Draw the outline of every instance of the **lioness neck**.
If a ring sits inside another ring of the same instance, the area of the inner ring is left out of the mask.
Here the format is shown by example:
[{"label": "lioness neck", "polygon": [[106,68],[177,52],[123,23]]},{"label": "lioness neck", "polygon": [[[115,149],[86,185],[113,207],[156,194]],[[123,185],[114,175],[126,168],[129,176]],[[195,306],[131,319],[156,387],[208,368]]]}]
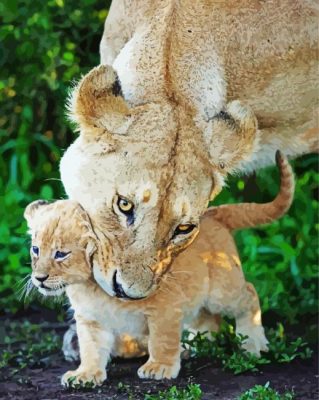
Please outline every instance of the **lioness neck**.
[{"label": "lioness neck", "polygon": [[272,163],[274,149],[279,149],[291,156],[317,150],[318,144],[312,130],[317,128],[315,111],[318,103],[318,55],[317,14],[314,1],[305,2],[284,0],[274,7],[272,3],[253,0],[246,0],[229,5],[225,2],[205,0],[165,0],[160,2],[135,0],[124,4],[122,0],[114,0],[105,28],[111,32],[113,15],[117,9],[116,22],[121,21],[126,27],[126,36],[116,53],[103,44],[107,36],[105,32],[101,45],[101,62],[113,64],[119,75],[125,98],[135,105],[147,102],[168,99],[180,107],[186,107],[195,111],[198,119],[208,120],[214,116],[232,99],[240,99],[249,104],[257,115],[261,132],[260,150],[254,159],[243,165],[243,170]]}]

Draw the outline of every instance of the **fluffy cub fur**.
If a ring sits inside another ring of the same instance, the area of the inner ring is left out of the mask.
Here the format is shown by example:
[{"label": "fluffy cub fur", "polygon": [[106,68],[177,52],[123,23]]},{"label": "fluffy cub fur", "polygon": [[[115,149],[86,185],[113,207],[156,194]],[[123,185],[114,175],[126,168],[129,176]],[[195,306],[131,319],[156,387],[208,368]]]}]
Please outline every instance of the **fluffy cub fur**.
[{"label": "fluffy cub fur", "polygon": [[150,359],[138,369],[139,378],[176,378],[180,369],[180,341],[182,329],[186,327],[200,331],[209,331],[218,329],[216,314],[226,314],[236,318],[236,332],[249,336],[244,346],[247,350],[258,355],[263,351],[267,351],[267,342],[262,325],[259,301],[253,285],[245,281],[237,249],[231,234],[232,230],[269,222],[283,215],[290,206],[293,196],[294,181],[291,169],[286,159],[278,153],[277,160],[281,175],[281,187],[278,195],[272,202],[264,204],[246,203],[213,207],[203,218],[201,231],[196,240],[196,244],[189,247],[175,259],[169,272],[163,275],[157,284],[157,289],[150,297],[139,300],[124,300],[107,295],[92,278],[92,266],[106,261],[108,249],[100,246],[99,233],[93,230],[89,217],[77,202],[64,200],[49,204],[42,201],[31,203],[24,212],[32,235],[32,282],[43,295],[57,295],[65,290],[75,314],[81,361],[80,366],[74,371],[67,371],[62,378],[62,383],[67,386],[70,378],[79,383],[92,382],[99,386],[106,378],[106,365],[111,355],[137,355],[146,350]]}]

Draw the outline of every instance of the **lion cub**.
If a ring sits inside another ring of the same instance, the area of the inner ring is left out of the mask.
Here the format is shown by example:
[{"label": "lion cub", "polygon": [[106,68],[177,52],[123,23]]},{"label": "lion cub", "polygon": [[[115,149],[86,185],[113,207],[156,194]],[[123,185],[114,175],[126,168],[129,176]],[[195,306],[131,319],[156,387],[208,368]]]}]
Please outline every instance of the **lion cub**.
[{"label": "lion cub", "polygon": [[[253,285],[245,281],[236,246],[231,234],[231,230],[269,222],[283,215],[290,206],[293,196],[294,181],[291,168],[286,159],[278,152],[277,161],[281,175],[281,187],[278,195],[272,202],[264,204],[245,203],[211,208],[203,218],[200,233],[195,242],[175,259],[170,268],[157,284],[157,290],[147,298],[136,300],[125,300],[107,295],[94,280],[92,274],[92,265],[96,263],[106,263],[110,248],[101,248],[99,238],[102,233],[93,229],[89,216],[78,203],[68,200],[62,200],[51,203],[41,201],[33,202],[27,207],[25,214],[32,236],[31,256],[32,260],[32,282],[44,296],[59,295],[65,290],[74,310],[80,351],[81,365],[74,371],[67,371],[62,378],[62,383],[68,385],[70,381],[81,383],[92,382],[99,386],[106,378],[106,365],[111,355],[130,353],[135,355],[144,350],[148,351],[149,359],[138,371],[139,378],[176,378],[180,369],[180,346],[181,332],[185,327],[201,331],[218,329],[216,314],[226,314],[236,319],[236,332],[249,336],[244,347],[249,351],[259,355],[261,351],[267,351],[267,342],[262,325],[259,300]],[[133,348],[125,347],[125,339],[128,335],[134,339]]]}]

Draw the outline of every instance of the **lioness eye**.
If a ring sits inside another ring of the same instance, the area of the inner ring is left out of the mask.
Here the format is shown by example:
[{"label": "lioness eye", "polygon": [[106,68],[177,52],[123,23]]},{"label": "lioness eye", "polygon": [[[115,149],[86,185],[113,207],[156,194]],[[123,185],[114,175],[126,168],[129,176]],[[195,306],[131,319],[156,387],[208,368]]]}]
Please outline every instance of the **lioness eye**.
[{"label": "lioness eye", "polygon": [[128,215],[132,213],[134,208],[134,207],[133,203],[126,199],[122,197],[119,197],[117,203],[118,207],[123,214]]},{"label": "lioness eye", "polygon": [[59,260],[65,259],[71,252],[66,252],[56,251],[54,258],[54,259]]},{"label": "lioness eye", "polygon": [[39,254],[39,248],[36,246],[32,246],[32,253],[36,256],[40,255]]},{"label": "lioness eye", "polygon": [[178,235],[187,234],[191,232],[191,231],[197,226],[193,224],[182,224],[178,225],[174,232],[174,236]]},{"label": "lioness eye", "polygon": [[[126,216],[126,222],[128,227],[134,224],[135,216],[134,207],[135,209],[134,203],[127,199],[119,195],[117,195],[115,201],[116,201],[116,206],[118,207],[114,208],[114,210],[118,214],[118,210],[123,214]],[[115,204],[115,203],[113,203],[113,208]]]}]

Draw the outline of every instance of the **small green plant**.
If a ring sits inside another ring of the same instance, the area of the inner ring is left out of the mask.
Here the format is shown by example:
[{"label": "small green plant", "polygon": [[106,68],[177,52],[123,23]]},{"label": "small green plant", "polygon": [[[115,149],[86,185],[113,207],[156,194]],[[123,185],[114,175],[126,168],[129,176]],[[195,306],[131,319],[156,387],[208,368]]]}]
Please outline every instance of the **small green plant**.
[{"label": "small green plant", "polygon": [[295,340],[289,341],[285,334],[283,324],[278,324],[276,329],[268,329],[267,336],[269,340],[269,352],[267,355],[271,361],[281,363],[290,362],[296,358],[307,359],[311,358],[313,351],[309,348],[307,343],[305,342],[299,337]]},{"label": "small green plant", "polygon": [[306,359],[311,357],[312,351],[301,338],[291,341],[285,336],[283,326],[279,323],[276,330],[270,329],[267,334],[269,342],[269,352],[265,353],[259,358],[243,349],[242,345],[246,338],[241,335],[236,335],[234,328],[231,324],[224,322],[221,327],[219,333],[211,333],[212,340],[208,339],[204,333],[197,333],[194,337],[190,338],[190,334],[185,332],[182,339],[184,347],[190,352],[190,356],[195,358],[208,357],[218,361],[222,364],[223,369],[230,370],[235,374],[239,374],[248,371],[257,371],[259,366],[275,362],[282,363],[291,361],[296,358]]},{"label": "small green plant", "polygon": [[238,398],[238,400],[293,400],[295,397],[293,392],[287,392],[281,395],[278,392],[271,388],[269,382],[267,382],[264,386],[260,385],[257,385],[247,391]]},{"label": "small green plant", "polygon": [[84,382],[86,383],[78,382],[76,381],[76,377],[71,377],[67,380],[68,384],[68,388],[70,389],[81,390],[91,390],[96,387],[95,386],[94,382]]},{"label": "small green plant", "polygon": [[143,400],[200,400],[202,397],[202,392],[200,388],[200,385],[196,384],[190,384],[185,388],[180,389],[174,386],[165,391],[161,391],[156,394],[146,394]]},{"label": "small green plant", "polygon": [[4,325],[4,338],[0,348],[0,369],[8,366],[13,368],[12,372],[20,370],[26,367],[44,366],[48,364],[50,357],[55,353],[60,352],[62,344],[61,339],[54,331],[45,331],[44,327],[25,321],[22,323],[12,323]]},{"label": "small green plant", "polygon": [[134,400],[134,396],[131,388],[130,385],[119,382],[117,386],[117,389],[119,393],[123,393],[127,394],[128,397],[126,398],[129,400]]},{"label": "small green plant", "polygon": [[124,382],[119,382],[117,386],[117,390],[120,392],[127,392],[129,390],[130,386],[127,384],[122,383]]}]

